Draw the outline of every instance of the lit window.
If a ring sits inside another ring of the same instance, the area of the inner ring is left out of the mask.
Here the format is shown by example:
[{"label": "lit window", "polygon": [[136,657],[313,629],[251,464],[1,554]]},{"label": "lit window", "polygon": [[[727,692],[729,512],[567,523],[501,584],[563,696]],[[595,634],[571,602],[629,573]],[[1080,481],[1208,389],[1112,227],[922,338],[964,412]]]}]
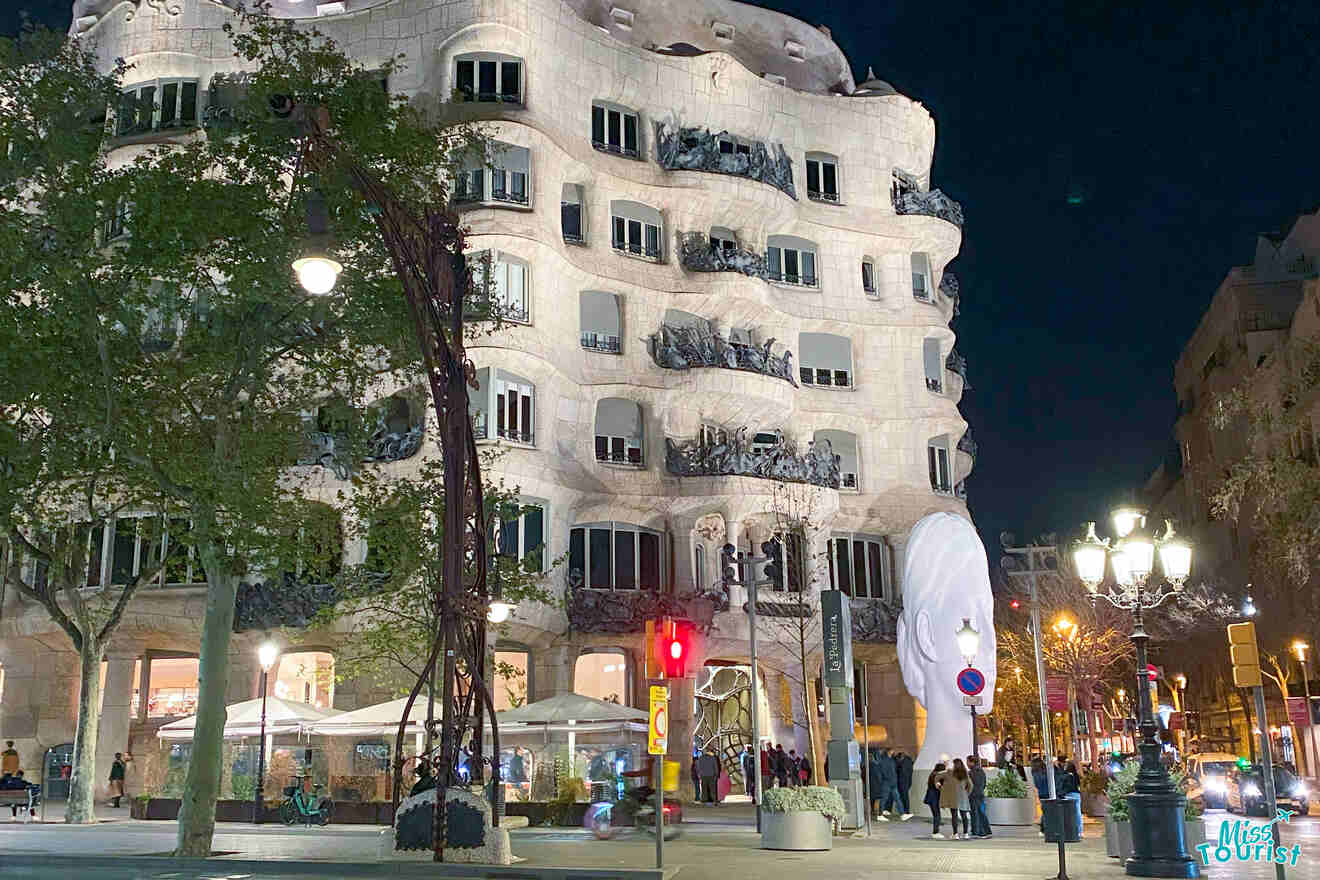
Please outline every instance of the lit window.
[{"label": "lit window", "polygon": [[592,653],[582,654],[576,660],[574,672],[574,693],[607,702],[623,704],[627,702],[627,668],[625,655],[614,652]]},{"label": "lit window", "polygon": [[[528,694],[530,659],[529,651],[523,650],[496,650],[494,654],[494,682],[493,695],[496,711],[501,711],[522,706],[526,703]],[[521,780],[510,780],[516,782]]]},{"label": "lit window", "polygon": [[808,198],[814,201],[836,203],[840,202],[840,193],[837,157],[824,153],[808,153],[806,160],[807,190]]},{"label": "lit window", "polygon": [[199,660],[194,657],[167,658],[153,657],[149,661],[147,692],[147,718],[182,717],[196,714],[199,687]]},{"label": "lit window", "polygon": [[333,708],[335,674],[334,676],[334,656],[326,652],[309,651],[284,654],[279,657],[275,668],[271,670],[270,678],[273,696],[286,701],[301,702],[325,709]]},{"label": "lit window", "polygon": [[601,102],[592,103],[592,145],[597,150],[633,158],[640,158],[640,144],[639,135],[640,129],[638,113],[629,109]]},{"label": "lit window", "polygon": [[459,56],[456,60],[456,86],[457,100],[464,102],[488,102],[522,104],[522,60],[516,57],[487,53]]},{"label": "lit window", "polygon": [[579,579],[585,588],[611,590],[659,590],[663,585],[663,536],[660,532],[625,523],[607,522],[579,525],[570,531],[569,578]]}]

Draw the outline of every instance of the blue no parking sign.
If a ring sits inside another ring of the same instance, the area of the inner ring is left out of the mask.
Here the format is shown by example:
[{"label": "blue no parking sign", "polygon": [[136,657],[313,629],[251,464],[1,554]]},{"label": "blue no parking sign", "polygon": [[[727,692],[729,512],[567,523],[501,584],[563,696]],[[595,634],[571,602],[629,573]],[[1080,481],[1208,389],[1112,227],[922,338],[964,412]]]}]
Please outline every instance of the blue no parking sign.
[{"label": "blue no parking sign", "polygon": [[978,670],[968,666],[957,675],[957,686],[962,693],[971,696],[980,694],[985,685],[985,676]]}]

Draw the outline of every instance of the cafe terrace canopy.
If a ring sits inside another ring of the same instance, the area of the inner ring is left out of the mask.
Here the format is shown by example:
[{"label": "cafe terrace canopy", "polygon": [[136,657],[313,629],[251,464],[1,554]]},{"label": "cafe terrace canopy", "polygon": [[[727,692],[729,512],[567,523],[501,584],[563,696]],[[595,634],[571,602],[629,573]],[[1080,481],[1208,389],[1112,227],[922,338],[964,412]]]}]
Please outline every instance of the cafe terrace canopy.
[{"label": "cafe terrace canopy", "polygon": [[[297,701],[288,701],[274,697],[267,697],[265,729],[267,736],[306,733],[313,724],[335,715],[335,710],[320,709],[310,704]],[[262,699],[257,698],[229,705],[226,709],[227,717],[223,735],[226,740],[260,736],[261,728]],[[189,741],[193,739],[197,716],[191,716],[161,726],[157,734],[160,739]]]},{"label": "cafe terrace canopy", "polygon": [[[330,736],[371,736],[396,735],[407,699],[402,698],[339,714],[311,725],[310,733]],[[426,698],[419,695],[411,709],[405,735],[419,735],[423,733],[426,719]],[[433,717],[438,720],[442,714],[442,702],[435,701],[433,707]]]},{"label": "cafe terrace canopy", "polygon": [[571,728],[578,733],[595,731],[620,730],[646,733],[650,715],[646,711],[573,693],[565,693],[496,714],[501,734],[536,731],[564,732]]}]

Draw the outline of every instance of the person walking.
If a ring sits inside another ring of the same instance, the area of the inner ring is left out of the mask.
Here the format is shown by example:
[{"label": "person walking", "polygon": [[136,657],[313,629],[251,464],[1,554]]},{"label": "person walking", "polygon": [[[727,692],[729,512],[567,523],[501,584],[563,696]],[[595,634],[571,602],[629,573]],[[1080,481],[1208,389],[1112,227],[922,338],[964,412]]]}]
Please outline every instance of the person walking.
[{"label": "person walking", "polygon": [[895,762],[891,755],[889,747],[881,747],[878,760],[879,784],[875,793],[877,804],[877,818],[882,821],[890,821],[886,815],[894,797],[894,790],[897,785],[897,771]]},{"label": "person walking", "polygon": [[746,794],[755,802],[756,796],[756,756],[750,744],[747,744],[740,758]]},{"label": "person walking", "polygon": [[788,785],[795,787],[801,784],[799,776],[800,770],[800,759],[795,749],[790,749],[787,761],[787,769]]},{"label": "person walking", "polygon": [[[963,760],[955,758],[952,767],[943,774],[940,789],[940,807],[949,809],[953,830],[953,839],[958,840],[971,835],[969,822],[971,781]],[[962,821],[962,832],[960,837],[959,826],[959,816]]]},{"label": "person walking", "polygon": [[902,813],[900,817],[903,822],[911,819],[913,814],[910,805],[910,792],[913,774],[913,758],[902,751],[897,751],[894,756],[896,771],[896,792]]},{"label": "person walking", "polygon": [[720,764],[713,751],[708,749],[696,760],[701,786],[701,801],[718,805],[716,789],[720,772]]},{"label": "person walking", "polygon": [[777,744],[771,758],[771,767],[778,787],[782,788],[787,786],[788,770],[788,755],[783,751],[782,744]]},{"label": "person walking", "polygon": [[881,782],[881,778],[879,766],[880,750],[875,748],[868,750],[866,768],[868,783],[868,808],[873,816],[879,816],[879,801]]},{"label": "person walking", "polygon": [[[979,758],[974,755],[969,755],[967,760],[969,773],[972,783],[970,798],[972,825],[972,836],[980,839],[992,837],[992,833],[985,805],[985,789],[987,781],[987,776]],[[1001,772],[1010,772],[1006,770]]]},{"label": "person walking", "polygon": [[931,837],[937,839],[945,839],[944,835],[940,833],[941,821],[941,795],[940,786],[943,780],[946,766],[943,762],[938,762],[928,777],[926,791],[923,801],[930,809],[932,814],[932,832]]},{"label": "person walking", "polygon": [[126,758],[122,753],[116,752],[109,773],[109,795],[111,799],[111,807],[119,808],[121,800],[124,795],[124,784],[126,772],[126,764],[132,760],[131,756]]}]

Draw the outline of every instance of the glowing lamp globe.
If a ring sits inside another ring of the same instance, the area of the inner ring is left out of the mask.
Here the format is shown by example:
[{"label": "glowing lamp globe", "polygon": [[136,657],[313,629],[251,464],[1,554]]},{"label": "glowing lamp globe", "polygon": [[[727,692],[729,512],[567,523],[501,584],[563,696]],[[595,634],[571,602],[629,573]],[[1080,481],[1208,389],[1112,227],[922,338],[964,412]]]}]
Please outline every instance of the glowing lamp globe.
[{"label": "glowing lamp globe", "polygon": [[1154,565],[1155,545],[1148,531],[1143,527],[1139,526],[1131,531],[1122,543],[1122,548],[1129,561],[1129,567],[1135,581],[1143,581],[1150,575]]},{"label": "glowing lamp globe", "polygon": [[1115,579],[1120,586],[1126,588],[1132,587],[1135,582],[1130,559],[1125,549],[1121,548],[1113,552],[1110,557]]},{"label": "glowing lamp globe", "polygon": [[1180,538],[1170,536],[1160,543],[1159,548],[1160,563],[1166,578],[1176,587],[1180,587],[1189,575],[1191,560],[1191,546]]},{"label": "glowing lamp globe", "polygon": [[267,641],[259,646],[258,651],[258,659],[263,671],[268,672],[272,668],[278,657],[279,653],[279,648],[275,643]]},{"label": "glowing lamp globe", "polygon": [[1116,534],[1121,538],[1126,537],[1136,527],[1144,522],[1144,515],[1135,508],[1124,506],[1115,510],[1111,515]]},{"label": "glowing lamp globe", "polygon": [[1088,523],[1088,531],[1086,537],[1074,546],[1073,554],[1075,567],[1080,578],[1087,587],[1092,590],[1104,579],[1106,557],[1107,553],[1105,545],[1096,537],[1094,523]]},{"label": "glowing lamp globe", "polygon": [[326,295],[333,289],[343,268],[340,263],[322,254],[313,254],[294,261],[292,265],[300,284],[307,293],[314,295]]},{"label": "glowing lamp globe", "polygon": [[487,618],[490,623],[499,624],[508,620],[514,608],[513,604],[499,600],[495,600],[490,603],[488,610]]},{"label": "glowing lamp globe", "polygon": [[971,627],[970,618],[963,618],[962,626],[955,633],[960,653],[970,664],[977,654],[979,646],[979,633]]}]

